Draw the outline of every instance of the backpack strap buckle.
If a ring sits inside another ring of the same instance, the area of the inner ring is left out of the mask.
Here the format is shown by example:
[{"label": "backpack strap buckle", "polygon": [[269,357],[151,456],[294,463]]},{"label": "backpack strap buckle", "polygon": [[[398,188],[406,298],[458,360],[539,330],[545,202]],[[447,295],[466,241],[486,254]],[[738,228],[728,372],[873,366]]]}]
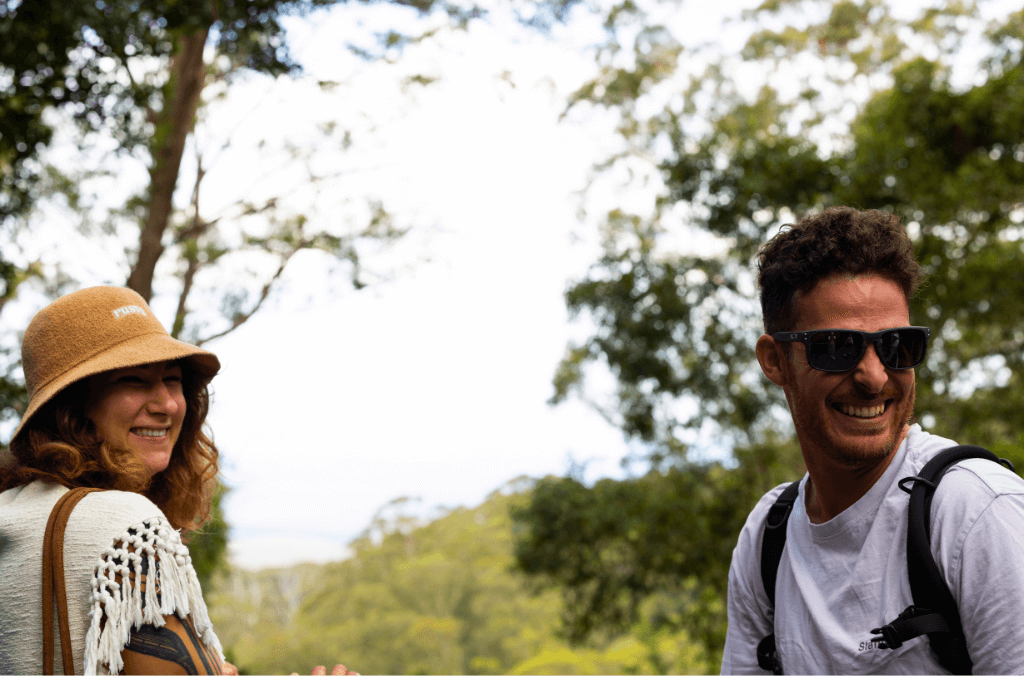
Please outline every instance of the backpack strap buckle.
[{"label": "backpack strap buckle", "polygon": [[878,648],[887,649],[896,649],[902,646],[903,642],[900,638],[897,630],[891,623],[878,628],[870,630],[872,634],[881,634],[871,639],[871,642],[876,644]]},{"label": "backpack strap buckle", "polygon": [[881,627],[871,630],[872,634],[879,635],[870,640],[880,649],[898,649],[906,641],[923,635],[950,631],[948,624],[941,614],[931,609],[919,606],[911,605],[902,612],[894,621]]}]

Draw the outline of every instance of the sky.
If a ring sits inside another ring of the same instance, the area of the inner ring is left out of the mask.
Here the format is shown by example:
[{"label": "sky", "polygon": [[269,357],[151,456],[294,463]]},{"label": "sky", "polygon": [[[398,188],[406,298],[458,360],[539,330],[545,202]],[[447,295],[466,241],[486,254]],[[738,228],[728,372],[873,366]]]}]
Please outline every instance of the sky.
[{"label": "sky", "polygon": [[[591,71],[588,57],[518,31],[482,30],[414,50],[402,59],[415,72],[440,73],[441,80],[416,91],[412,103],[348,56],[338,38],[348,17],[341,11],[311,24],[290,24],[289,37],[310,78],[348,79],[348,94],[375,122],[375,144],[358,161],[389,209],[419,226],[379,266],[390,270],[390,278],[354,293],[343,275],[328,275],[313,256],[290,269],[275,302],[240,330],[209,345],[223,361],[209,420],[224,459],[224,479],[233,489],[224,509],[232,527],[230,549],[234,564],[250,568],[343,558],[346,544],[368,527],[375,513],[397,497],[419,499],[407,509],[428,519],[443,507],[474,506],[516,477],[566,473],[571,462],[587,462],[586,477],[621,476],[618,461],[627,451],[620,434],[580,402],[550,407],[553,374],[569,340],[585,338],[585,327],[570,325],[562,297],[568,280],[582,274],[598,252],[579,237],[574,192],[582,189],[589,166],[610,150],[590,126],[558,123],[566,95]],[[283,109],[273,106],[254,127],[265,129],[294,107],[295,98],[285,97]]]}]

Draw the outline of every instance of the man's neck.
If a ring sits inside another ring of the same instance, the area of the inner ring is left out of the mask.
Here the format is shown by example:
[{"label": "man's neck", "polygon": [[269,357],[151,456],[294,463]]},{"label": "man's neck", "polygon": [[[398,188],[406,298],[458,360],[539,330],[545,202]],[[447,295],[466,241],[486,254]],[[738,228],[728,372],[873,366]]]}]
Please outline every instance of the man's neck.
[{"label": "man's neck", "polygon": [[818,454],[804,452],[805,461],[809,475],[805,493],[805,505],[808,517],[812,523],[821,524],[831,520],[853,505],[870,490],[886,471],[907,435],[908,427],[892,451],[882,460],[859,467],[839,466]]}]

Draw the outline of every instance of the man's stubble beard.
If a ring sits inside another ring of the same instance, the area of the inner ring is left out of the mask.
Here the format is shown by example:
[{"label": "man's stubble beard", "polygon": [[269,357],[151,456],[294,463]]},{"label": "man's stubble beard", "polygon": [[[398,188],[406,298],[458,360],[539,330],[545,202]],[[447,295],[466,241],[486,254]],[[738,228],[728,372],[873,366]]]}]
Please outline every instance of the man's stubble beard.
[{"label": "man's stubble beard", "polygon": [[916,379],[901,402],[894,402],[892,406],[898,406],[895,425],[888,437],[881,446],[877,446],[873,437],[866,437],[863,442],[843,444],[832,428],[832,418],[829,414],[824,420],[816,419],[816,415],[807,416],[806,420],[798,418],[793,406],[790,407],[798,438],[803,443],[801,436],[806,436],[806,441],[820,449],[834,461],[846,467],[855,468],[883,460],[891,455],[902,441],[905,430],[913,416],[916,402]]}]

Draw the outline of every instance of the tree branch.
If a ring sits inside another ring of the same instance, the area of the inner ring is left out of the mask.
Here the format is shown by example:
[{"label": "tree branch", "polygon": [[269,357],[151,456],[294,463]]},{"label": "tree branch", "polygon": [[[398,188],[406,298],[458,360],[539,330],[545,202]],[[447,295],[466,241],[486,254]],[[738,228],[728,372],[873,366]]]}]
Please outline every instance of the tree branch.
[{"label": "tree branch", "polygon": [[197,153],[197,174],[191,200],[193,214],[192,223],[177,234],[177,241],[184,249],[183,255],[187,261],[187,265],[183,278],[183,286],[180,295],[171,334],[174,339],[179,339],[188,313],[187,306],[187,299],[193,286],[194,279],[196,274],[203,264],[199,259],[198,239],[208,231],[217,221],[207,222],[201,219],[199,211],[199,198],[200,188],[206,172],[203,166],[202,155]]},{"label": "tree branch", "polygon": [[300,245],[291,251],[282,255],[282,260],[277,270],[272,277],[263,287],[259,299],[253,308],[248,312],[236,314],[232,319],[232,325],[224,331],[195,341],[195,346],[201,346],[207,342],[224,336],[233,331],[242,325],[258,311],[268,296],[272,286],[281,276],[288,262],[293,255],[304,246]]}]

